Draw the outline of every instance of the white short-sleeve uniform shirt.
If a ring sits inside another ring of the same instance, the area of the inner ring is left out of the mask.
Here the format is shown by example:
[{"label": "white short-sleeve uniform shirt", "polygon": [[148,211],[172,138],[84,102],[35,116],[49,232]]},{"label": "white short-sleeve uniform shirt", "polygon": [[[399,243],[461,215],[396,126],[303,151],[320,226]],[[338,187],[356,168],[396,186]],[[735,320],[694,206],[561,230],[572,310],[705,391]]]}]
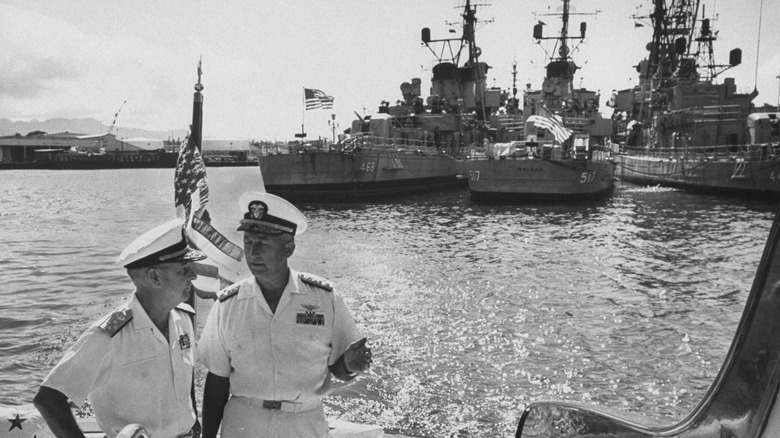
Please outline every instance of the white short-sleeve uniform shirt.
[{"label": "white short-sleeve uniform shirt", "polygon": [[[139,423],[155,438],[175,437],[190,430],[196,419],[190,393],[192,384],[194,360],[194,333],[191,319],[186,311],[178,309],[171,310],[168,319],[169,341],[157,330],[134,293],[130,302],[89,327],[43,381],[42,385],[58,390],[79,405],[87,398],[92,405],[98,425],[108,437],[114,437],[126,424]],[[131,311],[132,319],[112,336],[109,330],[100,329],[101,324],[116,314],[127,309]]]},{"label": "white short-sleeve uniform shirt", "polygon": [[232,395],[269,400],[301,402],[308,402],[322,398],[329,391],[331,378],[328,366],[334,363],[352,342],[360,339],[360,333],[342,298],[338,293],[301,280],[301,275],[308,276],[291,270],[288,284],[273,314],[253,276],[232,287],[240,287],[236,295],[221,302],[217,301],[211,310],[198,345],[198,360],[213,374],[230,379],[230,391]]}]

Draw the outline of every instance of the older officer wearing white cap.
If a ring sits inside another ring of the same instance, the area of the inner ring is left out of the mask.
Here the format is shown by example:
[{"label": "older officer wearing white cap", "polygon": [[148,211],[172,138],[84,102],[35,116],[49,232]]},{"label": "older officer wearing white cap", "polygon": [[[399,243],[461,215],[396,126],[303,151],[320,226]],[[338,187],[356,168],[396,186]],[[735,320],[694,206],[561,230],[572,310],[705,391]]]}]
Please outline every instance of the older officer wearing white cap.
[{"label": "older officer wearing white cap", "polygon": [[191,281],[196,277],[188,263],[206,258],[203,254],[189,247],[183,233],[183,221],[176,219],[150,230],[131,243],[116,260],[125,268],[136,289],[129,301],[90,326],[46,377],[33,402],[57,437],[84,437],[69,407],[69,400],[79,405],[86,399],[90,400],[98,424],[107,437],[116,437],[127,424],[140,423],[153,438],[189,437],[199,433],[194,397],[193,375],[194,357],[194,333],[191,318],[192,308],[183,303],[191,294]]},{"label": "older officer wearing white cap", "polygon": [[321,400],[329,391],[332,375],[348,381],[371,366],[371,354],[342,298],[326,280],[290,269],[287,261],[295,249],[295,236],[305,231],[307,224],[302,212],[283,199],[263,192],[249,192],[240,198],[239,205],[245,216],[237,230],[243,231],[246,262],[253,275],[220,292],[208,318],[198,345],[198,359],[208,369],[203,402],[203,438],[215,438],[221,425],[221,437],[328,437],[329,431]]}]

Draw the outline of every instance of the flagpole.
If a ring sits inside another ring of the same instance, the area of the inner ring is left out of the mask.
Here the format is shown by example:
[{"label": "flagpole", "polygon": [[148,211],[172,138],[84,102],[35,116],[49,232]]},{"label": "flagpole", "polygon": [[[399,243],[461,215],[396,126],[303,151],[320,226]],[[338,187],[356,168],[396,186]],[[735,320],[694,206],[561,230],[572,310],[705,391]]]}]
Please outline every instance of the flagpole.
[{"label": "flagpole", "polygon": [[[305,120],[305,87],[306,86],[302,87],[303,94],[302,99],[302,123],[301,134],[304,134],[305,132],[304,124]],[[301,141],[303,142],[303,137],[301,137],[302,139]]]},{"label": "flagpole", "polygon": [[194,87],[195,91],[193,101],[193,111],[192,118],[191,135],[199,152],[202,152],[202,141],[203,101],[203,96],[201,92],[204,88],[201,82],[202,71],[201,67],[202,61],[202,57],[199,61],[197,70],[198,80]]},{"label": "flagpole", "polygon": [[[197,73],[198,77],[198,81],[194,86],[195,92],[193,96],[193,107],[191,133],[190,135],[200,154],[202,147],[203,96],[201,92],[204,88],[201,82],[202,70],[202,57],[198,63]],[[193,286],[189,298],[184,302],[189,305],[197,312],[197,306],[195,290]],[[196,325],[196,315],[192,315],[192,322],[194,328]]]}]

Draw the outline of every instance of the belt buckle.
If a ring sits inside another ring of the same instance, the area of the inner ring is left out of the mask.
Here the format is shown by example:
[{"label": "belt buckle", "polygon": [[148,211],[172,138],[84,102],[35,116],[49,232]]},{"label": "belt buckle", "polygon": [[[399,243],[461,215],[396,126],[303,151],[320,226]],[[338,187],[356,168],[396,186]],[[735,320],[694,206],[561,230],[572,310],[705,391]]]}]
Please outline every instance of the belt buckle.
[{"label": "belt buckle", "polygon": [[282,403],[281,401],[264,400],[263,403],[262,407],[266,409],[274,410],[278,410],[281,409]]}]

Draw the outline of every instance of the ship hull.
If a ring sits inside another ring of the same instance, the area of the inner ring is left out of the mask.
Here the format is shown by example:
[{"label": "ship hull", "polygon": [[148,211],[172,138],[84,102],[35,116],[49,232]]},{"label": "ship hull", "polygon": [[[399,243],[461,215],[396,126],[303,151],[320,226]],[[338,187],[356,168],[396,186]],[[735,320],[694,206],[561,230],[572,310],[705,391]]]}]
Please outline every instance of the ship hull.
[{"label": "ship hull", "polygon": [[616,176],[621,180],[638,184],[658,185],[708,193],[758,197],[772,199],[780,199],[780,160],[740,160],[670,159],[625,155],[617,155],[613,157],[616,165]]},{"label": "ship hull", "polygon": [[307,151],[302,153],[262,156],[259,163],[266,190],[271,193],[290,199],[305,200],[357,200],[464,187],[466,183],[463,177],[463,162],[445,154],[429,154],[409,152],[385,152],[381,151],[347,152]]},{"label": "ship hull", "polygon": [[550,202],[595,199],[608,195],[614,187],[614,165],[607,161],[592,161],[568,159],[560,160],[506,158],[497,160],[493,159],[484,159],[470,160],[465,163],[468,177],[471,198],[476,201]]}]

